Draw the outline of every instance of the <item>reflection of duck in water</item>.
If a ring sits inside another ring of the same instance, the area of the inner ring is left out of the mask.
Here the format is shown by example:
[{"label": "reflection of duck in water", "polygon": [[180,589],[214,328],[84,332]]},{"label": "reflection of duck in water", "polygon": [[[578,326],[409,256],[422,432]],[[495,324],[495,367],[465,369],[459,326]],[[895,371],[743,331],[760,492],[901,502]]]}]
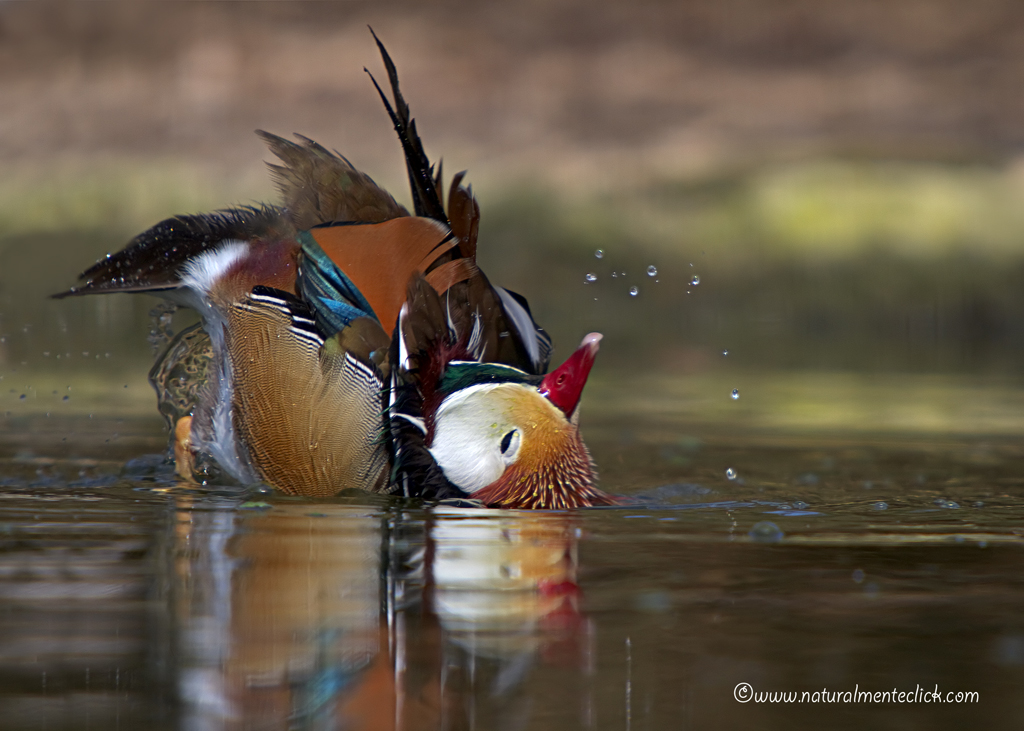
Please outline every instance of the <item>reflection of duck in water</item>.
[{"label": "reflection of duck in water", "polygon": [[505,657],[539,649],[548,644],[563,630],[573,630],[579,615],[579,591],[576,581],[577,558],[574,521],[561,515],[507,514],[469,510],[444,509],[437,512],[431,531],[433,554],[431,569],[434,609],[453,641],[479,656]]},{"label": "reflection of duck in water", "polygon": [[389,515],[359,504],[281,504],[262,512],[238,512],[232,504],[182,502],[175,538],[176,652],[185,728],[334,728],[385,729],[496,728],[488,719],[518,707],[530,673],[539,661],[587,670],[587,622],[579,615],[575,526],[563,515],[449,509],[429,516]]},{"label": "reflection of duck in water", "polygon": [[82,275],[83,283],[59,296],[122,291],[152,292],[200,311],[203,329],[180,335],[154,370],[153,380],[172,426],[180,473],[205,477],[211,459],[237,482],[265,482],[292,494],[329,495],[349,487],[439,497],[470,495],[495,506],[555,508],[609,503],[609,498],[595,488],[594,470],[575,423],[579,400],[601,336],[589,335],[566,363],[545,377],[552,345],[520,296],[490,284],[475,262],[479,209],[460,173],[453,181],[445,208],[440,198],[441,172],[429,164],[398,86],[394,65],[381,45],[395,101],[394,110],[380,92],[404,147],[415,207],[415,217],[345,159],[304,138],[298,144],[260,132],[282,164],[272,170],[284,197],[284,207],[253,207],[169,219],[140,234],[127,248],[97,263]]},{"label": "reflection of duck in water", "polygon": [[304,726],[318,718],[332,715],[337,698],[356,682],[381,651],[380,613],[381,599],[381,514],[363,505],[281,505],[265,512],[237,512],[234,504],[196,506],[183,501],[175,537],[175,586],[179,676],[184,728],[286,728],[290,722]]},{"label": "reflection of duck in water", "polygon": [[[405,555],[420,557],[402,578],[403,559],[393,553],[388,571],[392,579],[388,602],[389,654],[381,653],[365,673],[338,702],[339,716],[354,729],[504,728],[508,720],[528,712],[525,683],[538,662],[589,671],[589,627],[581,612],[577,573],[576,528],[573,520],[563,515],[447,508],[433,511],[426,521],[426,545]],[[409,535],[395,535],[397,544],[408,543]]]}]

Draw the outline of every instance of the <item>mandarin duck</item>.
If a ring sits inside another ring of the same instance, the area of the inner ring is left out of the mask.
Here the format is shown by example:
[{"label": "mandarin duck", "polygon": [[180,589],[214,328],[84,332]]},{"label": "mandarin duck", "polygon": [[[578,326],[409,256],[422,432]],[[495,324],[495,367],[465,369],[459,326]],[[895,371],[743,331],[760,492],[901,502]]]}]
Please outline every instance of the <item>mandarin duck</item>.
[{"label": "mandarin duck", "polygon": [[577,427],[578,405],[601,335],[591,333],[563,365],[546,375],[552,344],[521,296],[491,284],[475,262],[480,209],[460,172],[451,182],[446,209],[441,200],[441,173],[427,159],[387,51],[375,35],[389,79],[395,106],[370,75],[401,140],[412,190],[414,216],[345,158],[300,135],[295,143],[264,131],[257,132],[281,163],[270,167],[284,204],[229,208],[212,214],[176,216],[157,224],[80,275],[81,284],[54,297],[116,292],[147,292],[199,311],[202,323],[179,334],[150,373],[163,412],[169,420],[178,472],[188,478],[210,477],[210,463],[243,484],[265,483],[292,495],[328,496],[347,488],[441,499],[467,496],[492,507],[565,508],[611,503],[611,499],[595,487],[595,469]]}]

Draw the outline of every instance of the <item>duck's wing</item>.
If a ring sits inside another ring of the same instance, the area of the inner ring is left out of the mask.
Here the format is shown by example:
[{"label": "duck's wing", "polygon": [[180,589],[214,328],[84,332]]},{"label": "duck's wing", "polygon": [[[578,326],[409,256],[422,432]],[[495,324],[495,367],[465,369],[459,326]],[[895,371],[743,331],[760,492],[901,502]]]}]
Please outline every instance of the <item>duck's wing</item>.
[{"label": "duck's wing", "polygon": [[114,292],[166,292],[180,287],[189,262],[229,241],[271,240],[294,235],[294,230],[281,209],[273,206],[253,206],[232,208],[208,214],[175,216],[159,223],[133,238],[125,248],[100,260],[79,276],[80,284],[52,297],[59,298],[88,294]]},{"label": "duck's wing", "polygon": [[473,260],[459,257],[452,260],[452,252],[457,250],[458,241],[443,223],[422,217],[404,217],[377,224],[337,225],[318,227],[300,235],[302,254],[299,264],[298,289],[302,296],[312,304],[326,332],[334,332],[342,327],[350,305],[373,314],[387,332],[391,332],[406,297],[406,284],[415,273],[423,273],[441,291],[477,271]]},{"label": "duck's wing", "polygon": [[272,176],[283,197],[283,203],[288,216],[298,230],[307,230],[319,225],[340,222],[377,223],[408,215],[408,211],[367,175],[357,170],[344,156],[330,151],[306,137],[295,135],[301,142],[296,143],[264,131],[256,132],[267,144],[273,153],[282,161],[282,165],[268,164]]},{"label": "duck's wing", "polygon": [[332,495],[345,488],[381,490],[387,477],[387,457],[382,438],[382,394],[384,376],[367,354],[386,345],[387,338],[373,321],[357,318],[335,337],[325,337],[315,323],[312,311],[304,302],[286,292],[259,286],[229,309],[224,345],[232,367],[245,373],[245,382],[233,389],[231,418],[246,458],[262,479],[288,493],[307,495]]},{"label": "duck's wing", "polygon": [[[81,283],[53,297],[112,292],[149,292],[171,294],[182,285],[189,264],[226,242],[293,241],[297,232],[332,222],[374,223],[408,215],[407,211],[367,176],[356,169],[342,156],[332,153],[311,140],[300,137],[301,145],[260,130],[259,134],[283,164],[269,166],[283,197],[283,206],[242,206],[202,215],[181,215],[166,219],[137,236],[121,251],[108,255],[80,275]],[[278,286],[284,282],[268,280],[260,284]]]}]

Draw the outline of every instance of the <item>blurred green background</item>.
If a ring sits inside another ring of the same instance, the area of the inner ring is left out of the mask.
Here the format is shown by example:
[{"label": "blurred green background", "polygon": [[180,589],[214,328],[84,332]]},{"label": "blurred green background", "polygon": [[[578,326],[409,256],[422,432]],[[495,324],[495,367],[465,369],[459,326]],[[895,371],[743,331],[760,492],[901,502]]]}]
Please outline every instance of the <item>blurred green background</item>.
[{"label": "blurred green background", "polygon": [[761,429],[804,432],[1020,434],[1024,338],[1024,6],[1009,0],[818,3],[811,0],[664,2],[369,3],[0,3],[0,412],[10,430],[35,428],[43,414],[138,416],[160,424],[148,386],[152,298],[120,296],[51,301],[45,296],[69,287],[80,270],[169,215],[276,198],[263,164],[269,157],[252,130],[305,134],[342,153],[405,201],[409,198],[399,145],[363,67],[384,74],[367,26],[371,24],[393,55],[428,154],[450,173],[466,168],[483,210],[480,259],[491,279],[526,295],[563,356],[591,329],[606,334],[585,407],[595,426],[631,412],[680,433]]}]

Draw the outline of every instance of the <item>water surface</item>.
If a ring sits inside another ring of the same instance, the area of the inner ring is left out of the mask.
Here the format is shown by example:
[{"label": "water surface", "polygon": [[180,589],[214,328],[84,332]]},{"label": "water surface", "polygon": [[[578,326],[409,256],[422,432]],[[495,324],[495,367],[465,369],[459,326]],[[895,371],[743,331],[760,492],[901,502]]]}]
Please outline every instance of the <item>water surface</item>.
[{"label": "water surface", "polygon": [[[657,428],[655,413],[592,417],[587,435],[604,473],[603,487],[632,499],[621,507],[564,513],[488,511],[382,499],[356,493],[315,501],[238,488],[203,488],[179,483],[160,455],[165,437],[158,417],[10,415],[0,426],[0,708],[4,729],[279,728],[630,729],[752,727],[1004,727],[1021,714],[1024,673],[1022,446],[1006,435],[811,435],[677,423],[671,431]],[[738,703],[733,691],[742,682],[759,691],[979,691],[974,704],[877,703]],[[74,458],[59,457],[71,435]]]},{"label": "water surface", "polygon": [[[946,327],[964,305],[957,289],[933,309],[895,303],[880,316],[858,298],[848,312],[864,328],[810,317],[822,308],[784,277],[757,277],[784,292],[748,302],[748,285],[725,282],[726,262],[699,259],[701,286],[687,295],[669,261],[657,260],[661,284],[644,282],[636,298],[582,283],[593,254],[523,288],[562,345],[597,327],[608,334],[583,400],[583,433],[599,466],[603,488],[629,499],[620,507],[563,513],[492,512],[343,493],[333,500],[307,500],[236,487],[205,488],[179,482],[164,457],[167,435],[147,380],[151,299],[117,296],[55,302],[41,296],[67,286],[92,255],[118,239],[97,236],[12,238],[0,243],[0,727],[15,729],[366,729],[961,728],[1015,728],[1024,706],[1018,690],[1024,678],[1024,445],[1024,395],[1011,328],[987,350],[976,347],[978,327]],[[811,693],[916,692],[917,702],[811,702]],[[809,693],[805,703],[739,702],[752,692]],[[975,703],[924,703],[920,692],[978,692]]]}]

